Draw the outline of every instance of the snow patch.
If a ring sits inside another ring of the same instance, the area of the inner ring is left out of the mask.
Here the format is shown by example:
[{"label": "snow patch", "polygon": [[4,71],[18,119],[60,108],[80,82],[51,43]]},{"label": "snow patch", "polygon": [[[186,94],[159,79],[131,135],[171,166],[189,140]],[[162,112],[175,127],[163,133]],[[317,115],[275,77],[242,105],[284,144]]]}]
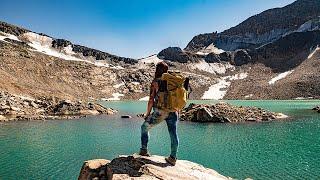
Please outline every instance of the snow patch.
[{"label": "snow patch", "polygon": [[248,94],[250,95],[246,95],[245,98],[249,98],[253,97],[253,94]]},{"label": "snow patch", "polygon": [[[51,56],[57,57],[65,60],[78,61],[85,62],[100,67],[110,67],[110,64],[107,63],[103,61],[97,61],[93,60],[91,61],[75,57],[76,53],[72,50],[72,46],[70,45],[67,46],[60,50],[57,49],[52,47],[52,43],[53,39],[49,37],[40,35],[32,32],[28,32],[21,35],[21,39],[27,41],[29,46],[33,47],[35,51]],[[124,69],[123,67],[119,66],[114,66],[110,68],[117,69]]]},{"label": "snow patch", "polygon": [[0,32],[0,40],[2,41],[6,41],[4,39],[6,38],[18,41],[22,41],[20,40],[19,40],[17,36],[11,34],[5,33],[1,31]]},{"label": "snow patch", "polygon": [[191,69],[195,70],[196,69],[207,72],[214,74],[225,74],[227,70],[235,70],[235,67],[229,63],[208,63],[203,60],[201,61],[196,63],[192,63],[188,65]]},{"label": "snow patch", "polygon": [[[100,67],[109,67],[111,66],[107,63],[103,62],[95,62],[94,65]],[[91,63],[91,62],[90,61],[90,63]]]},{"label": "snow patch", "polygon": [[207,55],[211,53],[217,54],[221,54],[221,53],[225,52],[225,51],[216,47],[215,46],[213,43],[211,44],[204,49],[197,52],[196,54],[201,55]]},{"label": "snow patch", "polygon": [[139,61],[140,63],[144,63],[148,64],[152,63],[156,64],[163,61],[164,60],[159,59],[157,56],[157,54],[144,58],[140,59]]},{"label": "snow patch", "polygon": [[138,67],[141,68],[149,68],[149,66],[147,65],[154,64],[154,65],[159,64],[157,63],[164,61],[160,59],[156,56],[158,55],[157,54],[144,58],[138,60]]},{"label": "snow patch", "polygon": [[111,69],[122,70],[126,68],[122,68],[124,67],[118,65],[119,66],[114,66],[110,67]]},{"label": "snow patch", "polygon": [[81,61],[85,61],[85,60],[77,58],[73,56],[72,55],[72,49],[70,50],[71,47],[66,47],[61,51],[65,51],[65,53],[61,52],[60,52],[56,49],[52,47],[52,43],[53,39],[49,37],[40,35],[32,32],[28,32],[21,35],[22,38],[29,42],[28,45],[34,48],[35,50],[36,51],[52,56],[67,60]]},{"label": "snow patch", "polygon": [[268,85],[273,85],[274,84],[278,81],[293,73],[294,70],[291,70],[280,74],[273,78],[268,82],[270,84]]},{"label": "snow patch", "polygon": [[308,57],[308,59],[312,58],[316,52],[320,50],[320,47],[318,45],[317,47]]},{"label": "snow patch", "polygon": [[149,96],[145,96],[147,97],[140,98],[139,101],[149,101]]},{"label": "snow patch", "polygon": [[231,84],[231,81],[244,79],[247,78],[248,74],[246,73],[241,73],[231,76],[226,76],[218,79],[218,83],[215,84],[210,87],[208,91],[205,92],[201,99],[219,100],[223,98]]},{"label": "snow patch", "polygon": [[112,101],[119,101],[121,96],[122,97],[125,95],[118,93],[113,93],[112,96],[114,97],[110,98],[106,98],[108,99],[104,98],[101,100]]}]

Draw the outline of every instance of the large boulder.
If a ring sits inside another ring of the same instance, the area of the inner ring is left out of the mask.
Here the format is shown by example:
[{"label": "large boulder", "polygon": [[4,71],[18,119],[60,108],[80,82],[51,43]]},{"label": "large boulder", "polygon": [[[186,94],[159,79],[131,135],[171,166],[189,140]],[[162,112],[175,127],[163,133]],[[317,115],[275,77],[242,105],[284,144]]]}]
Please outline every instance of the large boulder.
[{"label": "large boulder", "polygon": [[230,62],[232,57],[231,52],[226,52],[228,51],[224,52],[220,54],[219,53],[220,60],[226,62]]},{"label": "large boulder", "polygon": [[221,175],[215,171],[211,169],[206,168],[201,165],[189,161],[183,160],[178,160],[175,166],[171,166],[167,163],[165,161],[164,157],[158,156],[144,157],[137,155],[131,156],[121,156],[110,161],[101,159],[88,161],[84,162],[78,180],[87,180],[91,179],[100,180],[104,179],[111,180],[109,179],[120,180],[127,179],[134,180],[138,179],[149,180],[163,179],[174,180],[186,180],[184,179],[193,180],[213,180],[211,179],[220,180],[226,180],[231,178],[229,178]]},{"label": "large boulder", "polygon": [[247,51],[243,49],[238,49],[240,50],[236,50],[234,54],[234,64],[237,66],[241,66],[245,64],[247,64],[252,61],[252,59],[248,52]]},{"label": "large boulder", "polygon": [[185,52],[180,48],[178,47],[169,47],[161,51],[158,55],[159,58],[162,59],[170,61],[182,63],[186,63],[192,61],[194,61],[195,58],[192,55]]},{"label": "large boulder", "polygon": [[210,53],[205,57],[205,61],[209,63],[217,63],[221,62],[220,59],[219,55],[214,53]]}]

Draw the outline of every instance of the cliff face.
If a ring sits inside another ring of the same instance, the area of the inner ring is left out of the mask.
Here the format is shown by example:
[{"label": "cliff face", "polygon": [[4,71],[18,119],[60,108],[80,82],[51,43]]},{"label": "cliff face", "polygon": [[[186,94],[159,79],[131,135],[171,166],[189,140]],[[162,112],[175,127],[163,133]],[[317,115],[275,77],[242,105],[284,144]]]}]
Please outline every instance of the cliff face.
[{"label": "cliff face", "polygon": [[129,179],[133,180],[137,179],[150,180],[160,179],[171,180],[200,180],[225,180],[232,179],[221,175],[215,171],[211,169],[206,168],[198,164],[188,161],[182,160],[178,160],[175,166],[171,166],[165,162],[164,157],[159,156],[143,157],[136,155],[131,156],[121,156],[112,160],[112,161],[101,159],[86,161],[83,165],[78,180],[88,180],[95,179],[99,180],[105,179],[112,180],[110,179],[118,180]]}]

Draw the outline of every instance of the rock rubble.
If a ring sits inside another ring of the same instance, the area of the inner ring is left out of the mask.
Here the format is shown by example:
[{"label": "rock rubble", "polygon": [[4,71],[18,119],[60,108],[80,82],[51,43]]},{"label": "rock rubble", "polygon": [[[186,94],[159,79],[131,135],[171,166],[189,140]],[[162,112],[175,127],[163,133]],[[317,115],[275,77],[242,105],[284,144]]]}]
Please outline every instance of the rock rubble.
[{"label": "rock rubble", "polygon": [[116,111],[112,109],[104,107],[98,104],[91,102],[75,101],[67,100],[63,100],[50,97],[44,97],[36,99],[34,98],[16,95],[10,94],[6,92],[0,91],[0,121],[23,120],[36,120],[55,119],[60,118],[67,119],[74,118],[87,115],[110,114],[114,114]]},{"label": "rock rubble", "polygon": [[180,120],[184,121],[201,122],[225,123],[249,122],[254,122],[271,121],[273,120],[286,118],[288,117],[280,113],[276,113],[265,110],[261,108],[253,107],[245,107],[241,106],[239,107],[235,106],[225,103],[219,103],[214,105],[205,105],[191,104],[186,108],[182,111]]}]

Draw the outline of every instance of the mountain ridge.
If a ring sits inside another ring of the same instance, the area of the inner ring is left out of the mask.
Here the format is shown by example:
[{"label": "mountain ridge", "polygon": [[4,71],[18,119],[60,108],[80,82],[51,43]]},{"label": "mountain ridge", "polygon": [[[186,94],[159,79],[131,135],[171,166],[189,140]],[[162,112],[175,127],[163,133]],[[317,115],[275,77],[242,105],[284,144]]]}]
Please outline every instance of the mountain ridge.
[{"label": "mountain ridge", "polygon": [[250,17],[236,26],[219,33],[214,32],[210,33],[200,34],[192,38],[184,50],[194,52],[198,51],[212,43],[216,45],[219,48],[228,51],[233,51],[237,49],[250,49],[255,48],[278,39],[282,36],[298,29],[305,23],[313,19],[319,19],[320,15],[320,1],[316,0],[298,0],[288,5],[281,8],[275,8],[264,11],[261,13]]}]

